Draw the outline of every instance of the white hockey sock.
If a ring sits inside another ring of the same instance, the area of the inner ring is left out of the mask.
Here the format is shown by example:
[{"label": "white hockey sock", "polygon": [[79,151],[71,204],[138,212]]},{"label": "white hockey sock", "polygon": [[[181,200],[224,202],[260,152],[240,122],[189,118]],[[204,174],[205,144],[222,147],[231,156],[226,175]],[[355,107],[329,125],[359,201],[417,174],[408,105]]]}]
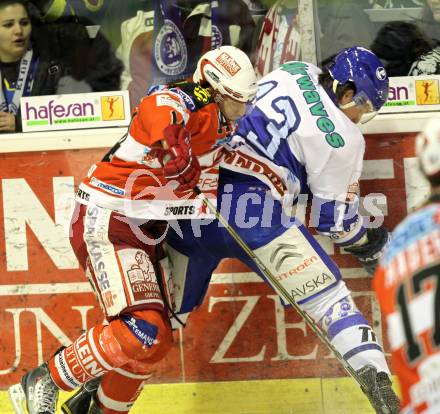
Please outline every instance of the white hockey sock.
[{"label": "white hockey sock", "polygon": [[389,369],[387,365],[382,347],[378,342],[377,337],[373,329],[369,326],[368,322],[358,309],[350,296],[347,296],[336,303],[326,312],[325,316],[321,319],[320,324],[327,333],[328,338],[335,347],[356,371],[369,363],[377,368],[378,372],[383,371],[390,375]]}]

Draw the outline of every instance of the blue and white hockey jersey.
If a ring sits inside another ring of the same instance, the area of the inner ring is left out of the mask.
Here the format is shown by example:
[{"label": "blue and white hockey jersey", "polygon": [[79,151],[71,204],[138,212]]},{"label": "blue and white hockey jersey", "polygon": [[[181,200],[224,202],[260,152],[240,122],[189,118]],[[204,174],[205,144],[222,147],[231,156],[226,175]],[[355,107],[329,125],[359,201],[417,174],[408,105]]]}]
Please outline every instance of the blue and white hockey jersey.
[{"label": "blue and white hockey jersey", "polygon": [[360,239],[366,231],[358,214],[358,191],[365,145],[364,139],[359,129],[332,101],[318,81],[320,69],[313,65],[295,61],[285,64],[260,80],[255,107],[240,122],[232,142],[238,146],[222,166],[243,174],[251,174],[270,186],[272,195],[279,200],[289,197],[293,202],[297,201],[300,193],[313,195],[312,212],[312,225],[316,226],[318,231],[329,236],[337,243],[343,245],[350,244]]},{"label": "blue and white hockey jersey", "polygon": [[224,220],[206,220],[200,219],[182,220],[167,234],[168,254],[172,265],[176,308],[179,318],[184,320],[193,309],[201,304],[208,288],[212,273],[224,257],[238,259],[270,284],[281,297],[297,303],[327,334],[330,342],[356,371],[369,363],[378,370],[388,373],[383,351],[365,317],[360,313],[352,299],[336,263],[329,257],[298,217],[292,218],[287,215],[285,200],[298,204],[301,193],[313,194],[312,213],[315,217],[318,230],[334,238],[337,243],[351,243],[361,238],[365,231],[357,212],[357,204],[351,200],[357,192],[365,146],[363,137],[356,125],[339,110],[318,83],[319,68],[300,62],[290,62],[261,80],[256,105],[240,122],[234,140],[236,147],[227,154],[220,169],[217,199],[217,208]]}]

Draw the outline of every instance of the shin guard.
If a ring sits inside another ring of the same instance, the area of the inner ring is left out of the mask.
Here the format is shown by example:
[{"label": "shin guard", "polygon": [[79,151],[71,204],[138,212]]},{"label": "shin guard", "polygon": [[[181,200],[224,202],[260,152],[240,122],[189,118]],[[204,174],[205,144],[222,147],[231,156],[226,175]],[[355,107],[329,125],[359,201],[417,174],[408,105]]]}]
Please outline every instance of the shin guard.
[{"label": "shin guard", "polygon": [[136,373],[139,367],[149,366],[161,360],[171,348],[172,340],[171,326],[163,313],[153,310],[143,310],[121,315],[119,318],[113,320],[107,325],[97,325],[78,338],[74,343],[57,353],[48,363],[49,369],[55,384],[60,388],[67,391],[78,387],[91,379],[99,377],[116,368],[126,365],[132,368],[125,371]]},{"label": "shin guard", "polygon": [[84,383],[128,362],[129,358],[123,353],[119,344],[112,333],[112,329],[110,325],[97,325],[82,335],[74,342],[69,346],[56,354],[48,363],[49,369],[52,377],[57,386],[62,389],[68,391],[76,388]]}]

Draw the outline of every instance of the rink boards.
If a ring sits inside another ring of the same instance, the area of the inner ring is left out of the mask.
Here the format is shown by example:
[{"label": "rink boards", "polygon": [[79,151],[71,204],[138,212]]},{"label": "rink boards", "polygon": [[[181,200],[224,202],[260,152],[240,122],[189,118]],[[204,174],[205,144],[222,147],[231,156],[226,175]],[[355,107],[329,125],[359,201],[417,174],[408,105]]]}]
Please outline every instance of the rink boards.
[{"label": "rink boards", "polygon": [[[345,378],[345,372],[295,312],[284,308],[269,287],[237,261],[225,261],[217,269],[205,301],[191,317],[186,328],[175,333],[174,345],[168,357],[158,367],[152,385],[145,390],[134,412],[163,413],[291,413],[320,413],[369,412],[368,403],[352,380]],[[91,165],[102,157],[106,148],[87,148],[0,154],[1,185],[0,198],[0,322],[2,329],[0,344],[0,387],[4,389],[18,380],[27,369],[44,361],[61,345],[66,345],[82,331],[100,320],[102,316],[90,288],[78,266],[68,243],[67,230],[75,187]],[[368,135],[365,167],[361,184],[362,195],[376,194],[377,207],[383,212],[387,226],[392,229],[428,192],[417,171],[413,148],[414,134]],[[327,251],[338,263],[358,305],[376,329],[381,340],[383,332],[379,309],[370,290],[370,282],[353,257],[341,253],[325,240],[320,239]],[[5,398],[3,393],[0,400],[0,413],[9,413],[4,406]]]}]

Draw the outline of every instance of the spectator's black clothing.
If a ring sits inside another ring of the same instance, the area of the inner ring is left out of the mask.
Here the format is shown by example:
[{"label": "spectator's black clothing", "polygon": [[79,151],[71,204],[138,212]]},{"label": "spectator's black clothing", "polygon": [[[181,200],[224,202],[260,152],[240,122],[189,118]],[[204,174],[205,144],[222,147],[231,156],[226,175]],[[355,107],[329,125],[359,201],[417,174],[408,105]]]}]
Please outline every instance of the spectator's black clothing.
[{"label": "spectator's black clothing", "polygon": [[[93,91],[103,91],[120,90],[120,75],[122,71],[122,62],[116,58],[113,48],[103,35],[98,32],[95,38],[90,38],[85,27],[89,22],[72,17],[59,19],[56,23],[44,24],[34,29],[33,41],[34,49],[38,50],[38,54],[45,57],[46,61],[54,58],[62,62],[63,70],[63,75],[69,74],[77,80],[83,80],[87,82]],[[71,91],[80,93],[81,91]]]},{"label": "spectator's black clothing", "polygon": [[[35,7],[39,16],[46,22],[55,22],[70,16],[87,19],[90,25],[100,25],[99,31],[109,40],[115,51],[121,42],[121,23],[126,20],[136,15],[138,10],[148,10],[152,8],[154,2],[159,0],[106,0],[94,1],[94,7],[88,7],[88,3],[93,3],[82,0],[66,0],[63,8],[59,6],[63,3],[58,0],[30,0]],[[56,2],[58,7],[53,7]]]},{"label": "spectator's black clothing", "polygon": [[384,63],[388,76],[406,76],[410,74],[410,70],[414,63],[424,55],[432,50],[434,45],[420,29],[414,24],[408,22],[398,21],[393,21],[385,24],[379,31],[370,48]]}]

